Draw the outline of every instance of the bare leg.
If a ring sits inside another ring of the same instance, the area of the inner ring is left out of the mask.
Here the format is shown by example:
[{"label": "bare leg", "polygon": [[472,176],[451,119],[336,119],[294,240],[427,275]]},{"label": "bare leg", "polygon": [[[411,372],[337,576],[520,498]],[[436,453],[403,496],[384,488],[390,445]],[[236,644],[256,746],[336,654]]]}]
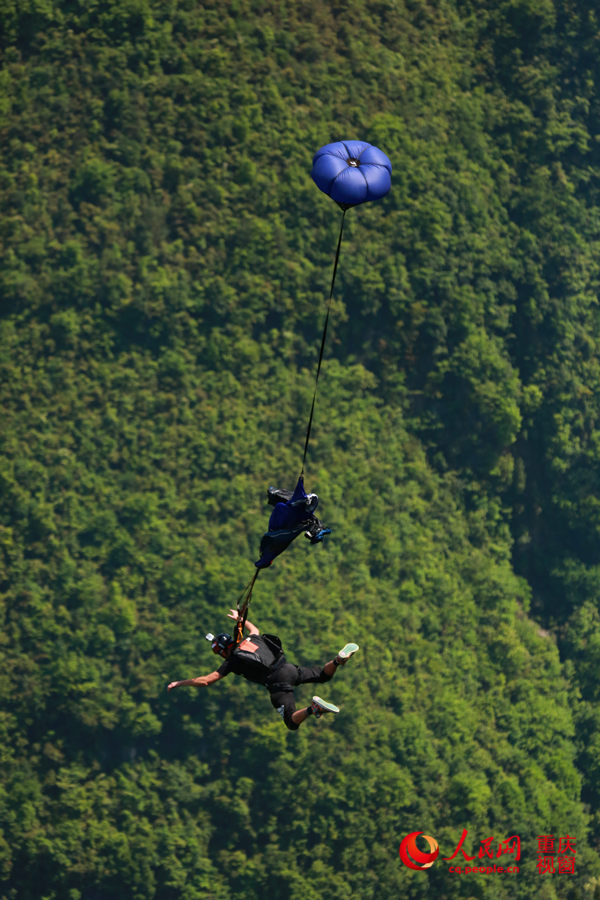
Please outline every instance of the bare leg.
[{"label": "bare leg", "polygon": [[292,722],[296,725],[300,725],[309,715],[309,706],[298,710],[295,710],[291,717]]},{"label": "bare leg", "polygon": [[327,662],[323,668],[323,671],[327,676],[332,677],[335,673],[338,667],[345,664],[346,660],[338,660],[337,666],[334,660],[330,660],[332,661]]}]

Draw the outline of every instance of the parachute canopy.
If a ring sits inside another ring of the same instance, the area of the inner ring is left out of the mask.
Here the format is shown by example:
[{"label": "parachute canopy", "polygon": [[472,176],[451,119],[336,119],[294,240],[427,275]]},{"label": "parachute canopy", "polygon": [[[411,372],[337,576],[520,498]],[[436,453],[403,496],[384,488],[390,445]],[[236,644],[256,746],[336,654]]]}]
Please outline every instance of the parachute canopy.
[{"label": "parachute canopy", "polygon": [[373,145],[360,141],[341,141],[328,144],[320,148],[314,156],[311,176],[321,191],[328,194],[343,210],[367,201],[381,199],[391,188],[391,163],[386,154]]}]

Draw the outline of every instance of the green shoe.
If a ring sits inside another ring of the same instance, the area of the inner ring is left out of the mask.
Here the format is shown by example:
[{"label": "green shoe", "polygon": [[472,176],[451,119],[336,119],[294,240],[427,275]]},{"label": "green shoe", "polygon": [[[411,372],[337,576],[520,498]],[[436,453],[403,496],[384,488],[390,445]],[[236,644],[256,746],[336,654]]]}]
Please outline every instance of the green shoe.
[{"label": "green shoe", "polygon": [[335,705],[328,702],[317,696],[313,696],[311,707],[312,712],[315,717],[318,718],[325,712],[338,713],[340,709]]}]

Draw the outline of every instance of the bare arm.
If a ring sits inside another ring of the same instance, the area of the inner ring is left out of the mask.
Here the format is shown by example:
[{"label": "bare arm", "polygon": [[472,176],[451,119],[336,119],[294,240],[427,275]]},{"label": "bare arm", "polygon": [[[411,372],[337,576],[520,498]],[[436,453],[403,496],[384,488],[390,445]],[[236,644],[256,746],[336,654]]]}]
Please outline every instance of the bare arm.
[{"label": "bare arm", "polygon": [[258,628],[252,623],[249,621],[247,619],[245,625],[248,630],[250,635],[256,635],[260,634],[260,632]]},{"label": "bare arm", "polygon": [[223,676],[216,670],[207,675],[199,676],[195,678],[172,682],[167,686],[169,691],[175,688],[183,686],[206,686],[220,680]]},{"label": "bare arm", "polygon": [[[252,623],[248,620],[246,620],[245,625],[250,635],[256,635],[260,634],[259,629]],[[234,609],[230,609],[230,614],[229,612],[228,617],[236,621],[238,620],[238,612]]]}]

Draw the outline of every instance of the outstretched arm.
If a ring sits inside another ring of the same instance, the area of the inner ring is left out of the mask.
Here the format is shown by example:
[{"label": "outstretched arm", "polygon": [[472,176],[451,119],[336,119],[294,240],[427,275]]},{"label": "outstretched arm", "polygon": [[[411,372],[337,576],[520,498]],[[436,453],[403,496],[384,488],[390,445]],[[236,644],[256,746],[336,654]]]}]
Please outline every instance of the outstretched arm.
[{"label": "outstretched arm", "polygon": [[207,675],[201,676],[195,678],[171,682],[167,688],[169,691],[175,688],[183,686],[206,686],[220,680],[223,676],[216,670]]},{"label": "outstretched arm", "polygon": [[[250,635],[256,635],[260,634],[259,629],[252,623],[248,620],[246,620],[245,625]],[[230,609],[230,613],[227,616],[235,621],[239,618],[237,610],[233,609]]]}]

